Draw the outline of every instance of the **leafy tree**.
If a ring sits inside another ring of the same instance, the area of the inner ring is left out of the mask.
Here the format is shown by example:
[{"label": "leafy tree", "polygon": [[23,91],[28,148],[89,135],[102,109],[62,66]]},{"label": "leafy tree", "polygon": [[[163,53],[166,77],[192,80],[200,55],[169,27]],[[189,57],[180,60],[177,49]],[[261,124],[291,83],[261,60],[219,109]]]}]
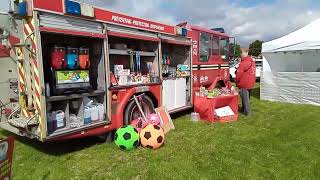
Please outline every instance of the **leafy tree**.
[{"label": "leafy tree", "polygon": [[261,53],[262,45],[263,41],[257,40],[255,41],[254,42],[250,44],[249,49],[250,49],[249,52],[250,55],[258,57],[256,56],[259,56]]},{"label": "leafy tree", "polygon": [[[241,54],[241,49],[240,45],[236,43],[236,44],[231,43],[230,46],[230,50],[233,55],[233,51],[235,51],[234,57],[235,58],[239,58]],[[235,47],[235,50],[234,49]]]}]

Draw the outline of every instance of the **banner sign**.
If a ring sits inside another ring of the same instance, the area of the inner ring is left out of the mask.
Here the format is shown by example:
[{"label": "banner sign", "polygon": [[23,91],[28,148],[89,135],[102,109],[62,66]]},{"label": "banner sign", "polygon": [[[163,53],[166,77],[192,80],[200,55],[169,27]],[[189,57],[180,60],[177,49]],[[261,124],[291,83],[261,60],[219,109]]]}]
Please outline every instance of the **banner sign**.
[{"label": "banner sign", "polygon": [[175,35],[175,26],[171,26],[160,23],[155,22],[129,16],[104,10],[95,7],[95,11],[96,19],[115,24],[118,24],[130,27],[138,28],[153,31],[169,34]]},{"label": "banner sign", "polygon": [[[176,27],[174,26],[167,25],[165,24],[134,17],[125,15],[124,14],[116,13],[106,10],[100,8],[94,7],[94,11],[95,19],[99,21],[103,21],[103,22],[121,25],[129,27],[143,29],[151,31],[163,33],[167,34],[176,35]],[[33,4],[35,9],[37,10],[41,10],[62,14],[64,14],[64,0],[33,0]]]},{"label": "banner sign", "polygon": [[12,137],[8,137],[7,139],[1,140],[0,141],[0,180],[10,180],[11,178],[12,159],[13,155],[14,142],[14,138]]}]

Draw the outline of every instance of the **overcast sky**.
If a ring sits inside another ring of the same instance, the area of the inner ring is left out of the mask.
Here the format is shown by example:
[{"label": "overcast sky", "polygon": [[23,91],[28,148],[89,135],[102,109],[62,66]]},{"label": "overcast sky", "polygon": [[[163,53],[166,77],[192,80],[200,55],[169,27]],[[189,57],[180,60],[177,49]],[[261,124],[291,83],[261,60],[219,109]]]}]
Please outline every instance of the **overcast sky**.
[{"label": "overcast sky", "polygon": [[[147,0],[78,0],[116,11],[128,14],[129,15],[136,16],[171,24],[176,24],[185,21],[208,28],[219,27],[224,27],[229,35],[236,37],[238,42],[243,46],[248,46],[249,43],[257,39],[265,41],[271,40],[289,33],[304,26],[314,20],[320,17],[320,0],[232,0]],[[0,11],[6,6],[1,4]],[[2,2],[7,0],[0,0]]]}]

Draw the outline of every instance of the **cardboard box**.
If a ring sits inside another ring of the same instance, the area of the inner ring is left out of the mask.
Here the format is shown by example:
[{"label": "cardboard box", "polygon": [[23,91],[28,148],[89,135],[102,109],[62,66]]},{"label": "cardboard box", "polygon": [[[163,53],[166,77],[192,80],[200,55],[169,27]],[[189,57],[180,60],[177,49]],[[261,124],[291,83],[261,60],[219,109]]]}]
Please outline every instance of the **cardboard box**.
[{"label": "cardboard box", "polygon": [[120,74],[119,75],[120,71],[124,70],[123,69],[123,65],[114,65],[114,74],[115,76],[119,76]]}]

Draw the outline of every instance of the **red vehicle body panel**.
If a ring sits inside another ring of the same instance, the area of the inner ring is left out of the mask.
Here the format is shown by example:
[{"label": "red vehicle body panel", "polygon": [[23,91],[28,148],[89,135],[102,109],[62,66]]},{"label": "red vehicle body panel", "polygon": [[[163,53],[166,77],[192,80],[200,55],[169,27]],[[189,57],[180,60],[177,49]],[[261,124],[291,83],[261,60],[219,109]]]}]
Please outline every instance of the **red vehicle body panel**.
[{"label": "red vehicle body panel", "polygon": [[[192,36],[192,45],[193,67],[193,83],[194,91],[196,91],[202,86],[208,87],[213,86],[219,81],[223,81],[227,86],[230,76],[229,78],[229,68],[226,68],[228,62],[222,60],[221,55],[215,55],[211,54],[208,61],[206,62],[201,62],[200,59],[200,55],[199,51],[200,47],[200,33],[203,32],[210,33],[211,37],[215,36],[221,38],[221,37],[225,38],[229,37],[225,34],[221,33],[211,30],[203,28],[197,26],[193,26],[187,25],[187,27],[191,28]],[[223,64],[224,68],[221,68]]]},{"label": "red vehicle body panel", "polygon": [[[200,62],[199,47],[199,38],[200,32],[205,32],[218,37],[228,38],[228,35],[196,26],[191,26],[186,23],[177,25],[188,29],[187,36],[192,38],[192,44],[178,41],[164,39],[161,41],[175,44],[192,45],[193,75],[193,91],[197,90],[200,86],[212,87],[219,81],[223,81],[226,85],[229,80],[229,70],[226,66],[227,62],[222,60],[220,55],[215,56],[211,55],[208,62]],[[92,128],[70,134],[48,139],[48,141],[53,141],[70,139],[101,135],[114,130],[122,126],[123,124],[123,117],[126,106],[134,94],[140,93],[139,87],[127,87],[122,89],[111,89],[109,94],[107,95],[111,102],[107,108],[111,108],[110,124]],[[173,35],[176,35],[176,26],[172,26],[156,22],[112,12],[94,6],[95,18],[89,18],[89,20],[103,22],[139,29]],[[42,31],[54,33],[59,33],[100,38],[107,38],[107,35],[116,36],[153,41],[160,41],[160,38],[155,38],[116,32],[108,31],[107,34],[96,34],[85,32],[66,30],[44,27],[40,27],[41,32]],[[64,0],[33,0],[33,3],[35,10],[51,12],[59,14],[64,14]],[[148,85],[148,92],[156,99],[158,107],[162,105],[162,85],[160,84]],[[116,99],[112,101],[112,95],[117,95]],[[223,64],[224,68],[220,68]]]},{"label": "red vehicle body panel", "polygon": [[33,4],[34,8],[43,10],[48,11],[50,11],[60,13],[64,13],[64,0],[33,0]]}]

